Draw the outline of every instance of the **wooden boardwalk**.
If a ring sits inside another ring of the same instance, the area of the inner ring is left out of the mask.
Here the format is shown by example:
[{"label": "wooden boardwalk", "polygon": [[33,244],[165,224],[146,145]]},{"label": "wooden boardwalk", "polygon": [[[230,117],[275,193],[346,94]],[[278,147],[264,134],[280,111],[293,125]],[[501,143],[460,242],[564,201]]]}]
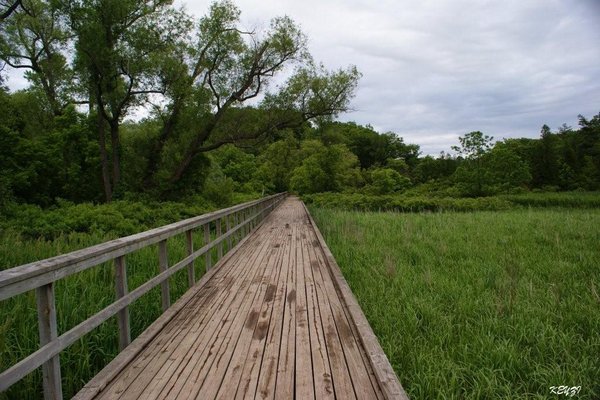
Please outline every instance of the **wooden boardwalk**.
[{"label": "wooden boardwalk", "polygon": [[289,197],[265,219],[257,229],[230,252],[190,290],[75,396],[80,399],[236,399],[241,398],[276,399],[359,399],[407,398],[333,259],[302,203],[297,198]]}]

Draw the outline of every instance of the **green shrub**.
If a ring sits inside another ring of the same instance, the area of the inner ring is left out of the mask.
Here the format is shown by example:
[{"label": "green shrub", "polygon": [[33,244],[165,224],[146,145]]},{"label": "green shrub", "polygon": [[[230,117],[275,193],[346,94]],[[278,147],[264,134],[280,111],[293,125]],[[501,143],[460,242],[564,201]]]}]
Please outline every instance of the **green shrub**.
[{"label": "green shrub", "polygon": [[491,211],[527,207],[593,208],[600,208],[600,194],[596,192],[580,193],[531,193],[472,198],[438,197],[419,195],[374,195],[355,193],[321,193],[306,195],[302,197],[305,202],[320,207],[362,211],[386,211],[409,212],[436,211],[469,211],[486,210]]},{"label": "green shrub", "polygon": [[381,195],[399,192],[409,187],[411,183],[409,178],[405,177],[395,170],[388,168],[379,168],[371,170],[367,173],[370,184],[365,188],[366,191],[376,195]]}]

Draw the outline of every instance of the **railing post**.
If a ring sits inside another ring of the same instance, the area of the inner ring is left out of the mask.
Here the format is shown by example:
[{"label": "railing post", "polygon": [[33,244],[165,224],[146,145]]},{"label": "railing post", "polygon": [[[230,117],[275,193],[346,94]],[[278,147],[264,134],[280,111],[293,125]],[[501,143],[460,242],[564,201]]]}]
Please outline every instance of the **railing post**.
[{"label": "railing post", "polygon": [[[226,232],[229,232],[231,228],[231,215],[227,215],[226,218]],[[229,252],[232,248],[232,235],[230,235],[227,240],[228,242],[228,250]]]},{"label": "railing post", "polygon": [[[166,239],[159,242],[158,246],[159,250],[159,268],[160,272],[165,272],[168,268],[167,240]],[[170,299],[169,280],[168,278],[161,283],[161,292],[162,308],[164,313],[169,307],[170,305]]]},{"label": "railing post", "polygon": [[[211,223],[206,223],[204,226],[204,245],[208,245],[211,241],[210,234],[210,228],[209,224]],[[211,254],[212,248],[205,253],[205,270],[208,271],[211,267],[212,262],[211,258]]]},{"label": "railing post", "polygon": [[[36,292],[40,346],[43,346],[57,338],[57,324],[54,289],[54,282],[36,288]],[[43,375],[43,388],[45,400],[57,400],[63,398],[62,393],[60,362],[60,358],[58,354],[42,365]]]},{"label": "railing post", "polygon": [[[128,293],[126,266],[125,257],[121,256],[114,259],[115,270],[115,280],[116,298],[117,300],[124,296]],[[119,332],[119,348],[121,352],[125,348],[131,343],[130,323],[129,308],[126,307],[118,312],[117,317]]]},{"label": "railing post", "polygon": [[[221,218],[215,221],[216,227],[216,238],[220,238],[222,234],[222,220]],[[217,251],[218,249],[217,256],[217,260],[221,259],[223,255],[223,243],[221,240],[217,246]]]},{"label": "railing post", "polygon": [[[237,211],[233,214],[234,226],[237,226],[239,223],[238,213]],[[240,230],[238,229],[235,234],[235,242],[236,244],[239,243],[240,239],[239,238],[240,234]]]},{"label": "railing post", "polygon": [[[193,233],[191,229],[187,231],[186,232],[186,243],[187,255],[190,256],[193,252]],[[194,260],[193,262],[192,260],[188,266],[188,283],[189,287],[192,287],[195,283],[195,277]]]}]

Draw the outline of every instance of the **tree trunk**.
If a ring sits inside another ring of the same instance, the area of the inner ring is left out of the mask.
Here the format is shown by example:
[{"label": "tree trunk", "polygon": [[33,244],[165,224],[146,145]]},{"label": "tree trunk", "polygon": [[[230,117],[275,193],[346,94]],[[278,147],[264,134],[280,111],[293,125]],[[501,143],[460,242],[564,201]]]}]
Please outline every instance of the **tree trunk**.
[{"label": "tree trunk", "polygon": [[117,189],[120,182],[120,147],[119,128],[119,124],[118,120],[111,120],[110,123],[111,143],[112,151],[112,188],[113,194]]},{"label": "tree trunk", "polygon": [[111,202],[112,198],[112,190],[110,178],[109,163],[106,147],[105,122],[100,112],[97,112],[97,126],[99,137],[99,142],[101,161],[102,175],[105,197],[107,203]]},{"label": "tree trunk", "polygon": [[143,180],[145,187],[153,187],[156,183],[154,181],[154,177],[158,169],[162,151],[176,124],[178,118],[182,108],[183,101],[176,99],[173,109],[161,131],[160,135],[154,145],[148,157],[148,161],[145,174]]}]

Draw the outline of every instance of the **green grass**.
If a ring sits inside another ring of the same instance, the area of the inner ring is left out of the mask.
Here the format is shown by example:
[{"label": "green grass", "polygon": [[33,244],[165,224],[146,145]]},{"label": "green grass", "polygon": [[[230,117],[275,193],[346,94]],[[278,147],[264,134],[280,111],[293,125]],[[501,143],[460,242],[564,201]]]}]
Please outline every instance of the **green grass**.
[{"label": "green grass", "polygon": [[411,399],[473,399],[558,398],[550,395],[550,386],[582,386],[578,399],[600,399],[600,210],[555,210],[527,209],[493,212],[449,213],[366,213],[318,208],[313,206],[311,211],[369,321]]}]

